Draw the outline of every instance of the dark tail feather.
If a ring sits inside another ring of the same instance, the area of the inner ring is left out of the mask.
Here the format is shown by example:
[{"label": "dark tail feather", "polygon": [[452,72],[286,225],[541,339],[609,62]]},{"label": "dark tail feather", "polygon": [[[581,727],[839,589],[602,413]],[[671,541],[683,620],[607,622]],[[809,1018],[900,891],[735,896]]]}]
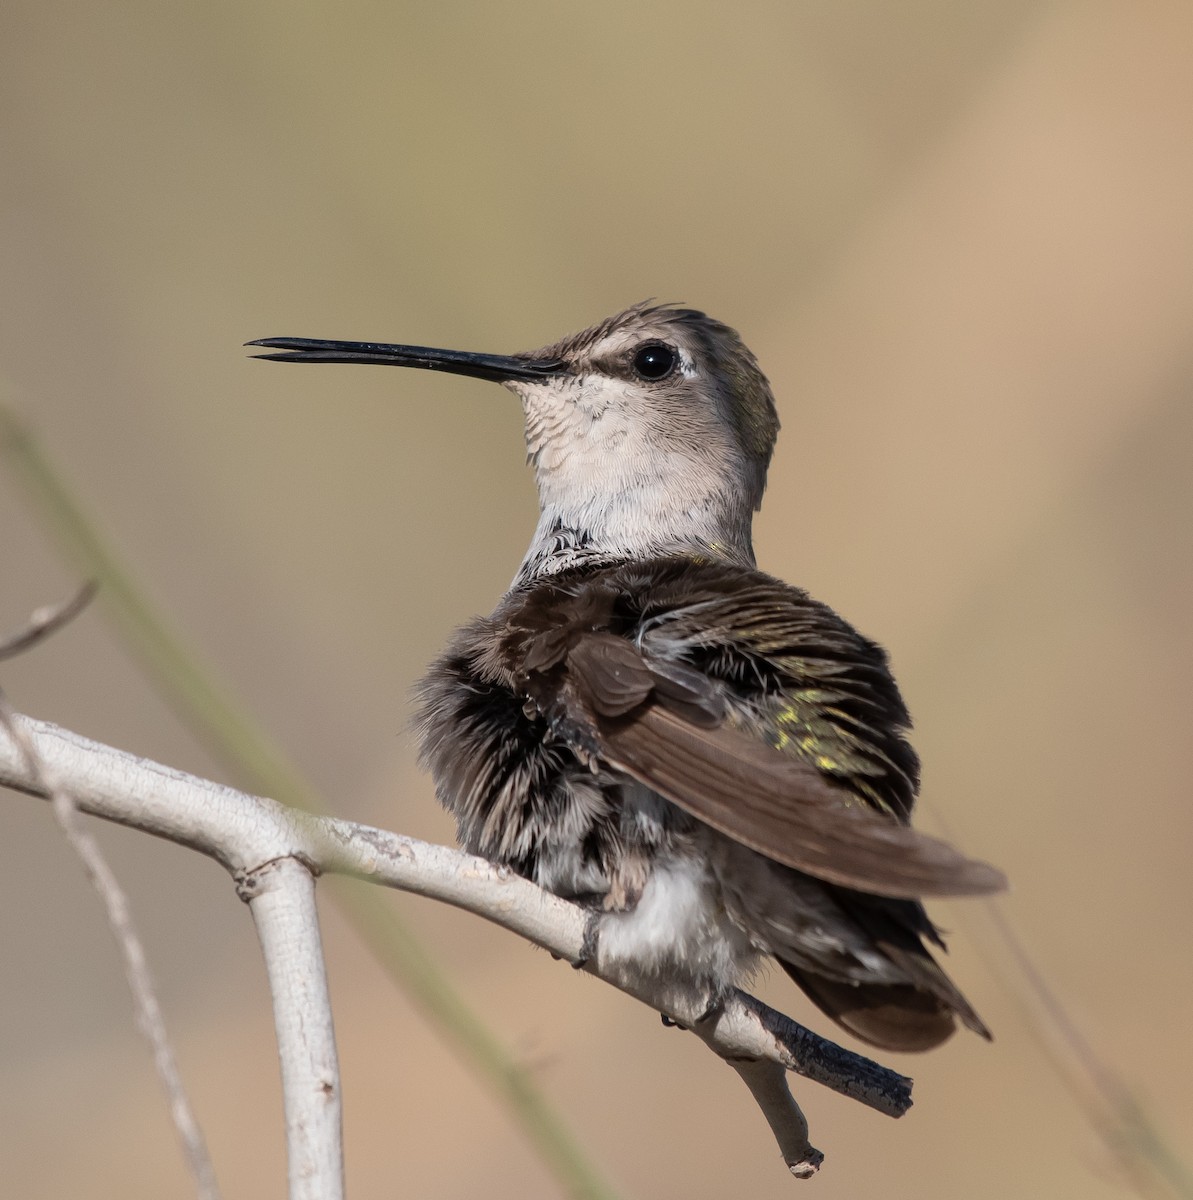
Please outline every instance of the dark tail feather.
[{"label": "dark tail feather", "polygon": [[950,994],[946,998],[911,984],[850,984],[807,972],[780,960],[784,969],[817,1007],[855,1037],[879,1048],[895,1052],[917,1052],[929,1050],[942,1043],[954,1032],[956,1016],[968,1027],[988,1039],[992,1036],[972,1009],[943,973],[936,969]]}]

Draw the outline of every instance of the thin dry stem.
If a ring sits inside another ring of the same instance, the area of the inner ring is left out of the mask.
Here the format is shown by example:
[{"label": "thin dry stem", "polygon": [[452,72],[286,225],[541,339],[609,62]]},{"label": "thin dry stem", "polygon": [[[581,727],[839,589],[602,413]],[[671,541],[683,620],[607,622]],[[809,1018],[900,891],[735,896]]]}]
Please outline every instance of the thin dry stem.
[{"label": "thin dry stem", "polygon": [[94,581],[88,581],[71,597],[59,604],[43,606],[35,610],[21,627],[0,640],[0,661],[15,657],[28,651],[74,619],[90,602],[98,589]]},{"label": "thin dry stem", "polygon": [[219,1200],[220,1193],[204,1137],[185,1090],[141,941],[133,923],[126,896],[94,839],[80,824],[78,810],[68,793],[60,786],[18,723],[5,694],[0,690],[0,724],[18,746],[31,779],[50,800],[52,812],[66,840],[80,860],[105,909],[107,922],[119,949],[134,1008],[137,1025],[150,1044],[155,1069],[168,1102],[171,1117],[200,1200]]},{"label": "thin dry stem", "polygon": [[[82,826],[76,804],[38,750],[33,739],[18,720],[4,692],[0,688],[0,726],[8,734],[21,757],[26,774],[50,801],[52,812],[66,840],[82,864],[105,909],[107,921],[118,946],[132,997],[137,1024],[150,1044],[155,1067],[200,1200],[220,1200],[214,1171],[198,1122],[189,1103],[166,1028],[142,944],[133,922],[126,896],[93,837]],[[73,619],[88,604],[96,589],[90,581],[66,602],[37,609],[23,626],[0,641],[0,662],[29,650]]]}]

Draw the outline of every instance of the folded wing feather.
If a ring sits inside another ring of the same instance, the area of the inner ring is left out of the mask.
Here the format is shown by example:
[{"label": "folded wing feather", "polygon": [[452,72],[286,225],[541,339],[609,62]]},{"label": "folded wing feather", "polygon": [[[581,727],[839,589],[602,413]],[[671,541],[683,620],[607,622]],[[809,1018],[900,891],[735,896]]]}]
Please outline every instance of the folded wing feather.
[{"label": "folded wing feather", "polygon": [[806,761],[782,753],[762,739],[726,722],[724,702],[710,681],[707,694],[701,694],[690,672],[678,697],[674,672],[656,671],[635,644],[613,634],[596,632],[580,637],[566,654],[567,685],[556,693],[557,704],[585,709],[564,714],[595,736],[602,758],[709,826],[770,859],[829,882],[883,896],[902,898],[989,893],[1006,887],[1005,877],[991,865],[964,857],[945,842],[919,832],[874,809]]}]

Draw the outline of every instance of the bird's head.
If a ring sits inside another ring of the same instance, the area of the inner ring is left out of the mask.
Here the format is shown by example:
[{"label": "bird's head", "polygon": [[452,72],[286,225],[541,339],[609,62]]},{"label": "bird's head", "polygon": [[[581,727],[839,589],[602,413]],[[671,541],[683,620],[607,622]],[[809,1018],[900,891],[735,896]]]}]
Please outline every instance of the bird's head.
[{"label": "bird's head", "polygon": [[542,517],[527,564],[557,570],[571,550],[606,556],[701,550],[751,562],[751,516],[760,504],[779,423],[771,390],[754,357],[733,329],[691,308],[643,303],[540,350],[505,356],[387,344],[277,338],[250,343],[276,352],[260,356],[283,361],[375,363],[446,371],[494,380],[518,394],[523,404],[528,452],[538,485]]}]

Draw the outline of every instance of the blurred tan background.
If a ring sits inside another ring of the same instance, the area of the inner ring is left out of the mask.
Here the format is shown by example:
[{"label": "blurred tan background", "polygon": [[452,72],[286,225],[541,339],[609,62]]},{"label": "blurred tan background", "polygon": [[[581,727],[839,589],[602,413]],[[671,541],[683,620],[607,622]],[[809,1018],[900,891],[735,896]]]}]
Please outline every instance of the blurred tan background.
[{"label": "blurred tan background", "polygon": [[[517,565],[535,516],[515,401],[478,381],[347,367],[297,370],[248,361],[239,344],[269,334],[398,340],[504,352],[540,345],[649,295],[702,307],[739,328],[773,380],[785,426],[757,536],[761,564],[828,601],[891,649],[926,759],[924,824],[1007,869],[1015,890],[999,903],[1079,1025],[1187,1160],[1193,1107],[1189,765],[1193,481],[1193,7],[1184,2],[802,0],[794,4],[149,4],[9,0],[0,23],[0,370],[7,390],[160,605],[346,815],[443,841],[451,838],[405,732],[408,688],[455,624],[493,604]],[[749,1097],[726,1068],[640,1007],[474,919],[394,896],[627,1196],[1026,1197],[1110,1200],[1133,1187],[1049,1064],[1018,973],[979,904],[934,907],[952,937],[951,969],[998,1036],[992,1047],[964,1034],[935,1055],[893,1063],[916,1076],[916,1108],[897,1123],[806,1084],[798,1090],[828,1163],[813,1184],[792,1184]],[[97,906],[39,803],[0,796],[0,1169],[11,1197],[186,1195],[188,1187]],[[280,1106],[265,984],[249,919],[219,868],[168,844],[107,827],[101,833],[142,922],[180,1055],[228,1197],[283,1195]],[[349,1190],[355,1196],[550,1196],[558,1189],[505,1114],[466,1073],[324,904],[345,1084]],[[220,770],[150,689],[96,609],[34,657],[6,666],[4,685],[23,710],[186,770]],[[8,475],[0,470],[0,627],[67,593],[74,580]],[[794,1015],[819,1023],[780,979],[762,992]]]}]

